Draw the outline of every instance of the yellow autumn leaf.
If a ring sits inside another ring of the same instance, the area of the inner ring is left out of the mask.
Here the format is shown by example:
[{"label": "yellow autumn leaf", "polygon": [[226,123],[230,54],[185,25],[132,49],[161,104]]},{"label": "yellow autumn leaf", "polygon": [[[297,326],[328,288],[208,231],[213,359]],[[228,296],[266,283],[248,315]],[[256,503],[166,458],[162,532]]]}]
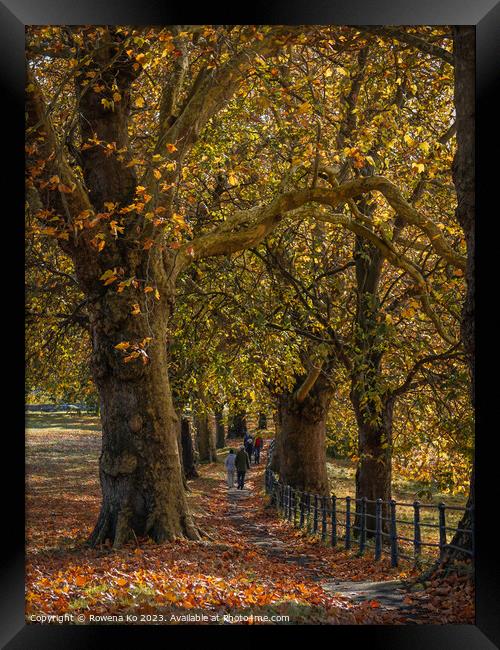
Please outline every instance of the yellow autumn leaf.
[{"label": "yellow autumn leaf", "polygon": [[168,143],[166,146],[167,151],[170,153],[176,152],[177,148],[174,144]]},{"label": "yellow autumn leaf", "polygon": [[301,104],[297,110],[297,114],[301,114],[310,111],[310,110],[312,107],[313,106],[309,103],[311,102],[305,102]]},{"label": "yellow autumn leaf", "polygon": [[141,313],[141,310],[139,304],[135,303],[137,304],[134,304],[132,309],[131,312],[132,315],[137,315]]},{"label": "yellow autumn leaf", "polygon": [[124,350],[129,348],[130,347],[130,343],[126,341],[123,341],[113,347],[118,350]]},{"label": "yellow autumn leaf", "polygon": [[430,147],[428,142],[422,142],[419,144],[419,148],[427,155],[429,153]]},{"label": "yellow autumn leaf", "polygon": [[112,95],[114,101],[117,102],[121,101],[121,94],[117,92],[113,93],[113,97]]},{"label": "yellow autumn leaf", "polygon": [[115,280],[117,275],[117,271],[115,267],[114,269],[109,269],[104,272],[100,277],[99,279],[102,281],[106,281],[106,282],[110,280],[114,281]]},{"label": "yellow autumn leaf", "polygon": [[185,227],[186,223],[185,222],[183,215],[177,213],[173,213],[172,218],[173,221],[181,227]]}]

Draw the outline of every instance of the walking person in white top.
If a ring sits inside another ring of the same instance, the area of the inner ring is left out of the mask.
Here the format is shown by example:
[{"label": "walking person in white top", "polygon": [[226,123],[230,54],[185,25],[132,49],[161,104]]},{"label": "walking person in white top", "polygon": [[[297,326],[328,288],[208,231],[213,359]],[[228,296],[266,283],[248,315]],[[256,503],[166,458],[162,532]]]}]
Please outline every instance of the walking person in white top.
[{"label": "walking person in white top", "polygon": [[234,488],[234,481],[235,463],[236,455],[234,450],[230,449],[228,455],[225,460],[225,465],[227,472],[227,481],[229,489]]}]

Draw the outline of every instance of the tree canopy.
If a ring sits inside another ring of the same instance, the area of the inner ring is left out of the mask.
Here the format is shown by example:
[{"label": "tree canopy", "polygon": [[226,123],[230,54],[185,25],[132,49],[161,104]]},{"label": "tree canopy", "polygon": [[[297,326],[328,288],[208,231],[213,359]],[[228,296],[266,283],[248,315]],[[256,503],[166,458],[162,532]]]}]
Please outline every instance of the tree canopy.
[{"label": "tree canopy", "polygon": [[[128,405],[126,432],[110,416],[104,436],[111,441],[105,474],[128,476],[144,463],[134,438],[142,429],[159,441],[166,426],[175,439],[174,411],[152,413],[150,381],[176,406],[213,411],[226,404],[232,409],[276,410],[277,399],[302,405],[322,388],[327,446],[360,461],[361,476],[366,455],[363,439],[376,440],[378,461],[399,463],[413,479],[439,480],[446,490],[466,490],[473,445],[470,385],[460,331],[467,262],[466,239],[455,214],[456,198],[452,165],[456,150],[452,37],[447,27],[380,28],[336,26],[185,26],[161,27],[54,26],[27,29],[27,186],[28,390],[41,389],[56,397],[99,393],[102,404],[118,392]],[[150,513],[141,512],[139,529],[154,530],[158,539],[180,532],[164,512],[161,534]],[[96,539],[117,535],[115,520],[96,532]],[[170,473],[175,462],[173,447],[164,459]],[[179,526],[194,536],[191,524]],[[111,374],[121,386],[110,387]],[[125,523],[119,541],[128,537]]]}]

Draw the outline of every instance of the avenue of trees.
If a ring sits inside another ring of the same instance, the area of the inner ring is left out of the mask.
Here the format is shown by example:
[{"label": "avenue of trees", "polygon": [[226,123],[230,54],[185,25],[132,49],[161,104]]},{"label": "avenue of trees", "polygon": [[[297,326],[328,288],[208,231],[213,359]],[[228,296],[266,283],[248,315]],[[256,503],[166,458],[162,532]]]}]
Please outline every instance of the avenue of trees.
[{"label": "avenue of trees", "polygon": [[[442,454],[451,468],[450,488],[465,490],[473,503],[474,311],[474,30],[466,27],[219,26],[131,27],[29,27],[26,48],[27,389],[42,389],[58,398],[99,401],[102,428],[100,471],[103,505],[90,542],[122,545],[135,534],[160,542],[180,536],[197,540],[203,533],[194,524],[185,499],[186,479],[195,476],[190,425],[196,426],[199,458],[213,463],[226,435],[241,435],[250,409],[277,429],[274,468],[284,482],[318,494],[328,494],[327,447],[342,449],[357,460],[356,496],[390,499],[394,457],[407,458],[416,479]],[[193,421],[182,416],[190,407]]]}]

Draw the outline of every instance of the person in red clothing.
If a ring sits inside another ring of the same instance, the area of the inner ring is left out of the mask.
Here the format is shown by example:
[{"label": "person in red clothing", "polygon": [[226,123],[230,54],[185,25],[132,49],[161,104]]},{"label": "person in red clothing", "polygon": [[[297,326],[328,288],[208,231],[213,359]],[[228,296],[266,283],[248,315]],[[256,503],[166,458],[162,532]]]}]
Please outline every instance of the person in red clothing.
[{"label": "person in red clothing", "polygon": [[255,464],[259,464],[260,462],[260,454],[263,447],[263,438],[259,435],[257,435],[257,436],[254,443],[254,460]]}]

